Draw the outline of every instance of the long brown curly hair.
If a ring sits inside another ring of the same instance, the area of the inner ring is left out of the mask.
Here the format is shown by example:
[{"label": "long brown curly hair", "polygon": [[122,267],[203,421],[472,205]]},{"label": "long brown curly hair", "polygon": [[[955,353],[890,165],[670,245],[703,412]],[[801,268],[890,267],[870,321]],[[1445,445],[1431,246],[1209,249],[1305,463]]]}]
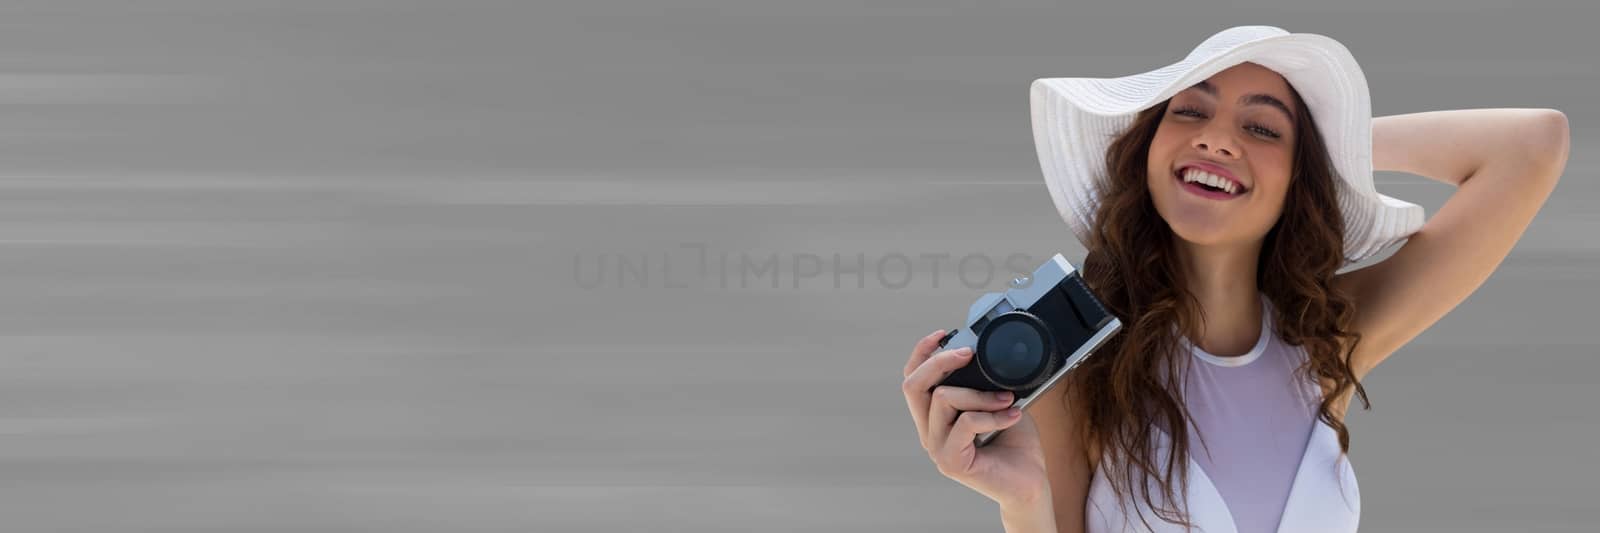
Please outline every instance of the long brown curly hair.
[{"label": "long brown curly hair", "polygon": [[[1099,184],[1100,202],[1081,272],[1088,286],[1123,324],[1123,330],[1079,365],[1066,381],[1084,403],[1084,435],[1116,460],[1104,461],[1108,479],[1122,502],[1134,487],[1158,518],[1193,528],[1186,510],[1154,504],[1147,476],[1154,476],[1169,505],[1188,489],[1187,465],[1189,416],[1181,391],[1183,357],[1179,356],[1178,332],[1198,332],[1203,319],[1177,257],[1176,236],[1155,208],[1147,182],[1147,158],[1151,143],[1171,100],[1140,111],[1129,128],[1120,133],[1105,154],[1109,178]],[[1286,344],[1303,347],[1309,358],[1295,376],[1334,386],[1320,403],[1318,417],[1337,431],[1341,451],[1349,452],[1349,431],[1334,414],[1334,402],[1354,388],[1366,410],[1371,405],[1348,360],[1361,336],[1350,330],[1354,309],[1352,298],[1335,290],[1332,280],[1341,266],[1345,226],[1336,202],[1336,171],[1309,111],[1293,88],[1297,134],[1290,183],[1282,215],[1265,236],[1257,266],[1257,285],[1270,301],[1276,330]],[[1157,473],[1154,454],[1156,426],[1170,438],[1164,469]],[[1139,518],[1149,527],[1141,509]]]}]

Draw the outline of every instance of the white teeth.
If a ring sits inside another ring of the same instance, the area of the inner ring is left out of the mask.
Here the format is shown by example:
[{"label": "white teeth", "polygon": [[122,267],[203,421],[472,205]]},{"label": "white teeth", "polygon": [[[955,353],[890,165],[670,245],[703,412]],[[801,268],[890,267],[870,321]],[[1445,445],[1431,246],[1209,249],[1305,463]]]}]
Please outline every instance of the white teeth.
[{"label": "white teeth", "polygon": [[1233,194],[1238,190],[1238,186],[1233,182],[1205,171],[1194,169],[1187,169],[1184,173],[1183,178],[1185,182],[1198,182],[1215,187],[1223,189],[1229,194]]}]

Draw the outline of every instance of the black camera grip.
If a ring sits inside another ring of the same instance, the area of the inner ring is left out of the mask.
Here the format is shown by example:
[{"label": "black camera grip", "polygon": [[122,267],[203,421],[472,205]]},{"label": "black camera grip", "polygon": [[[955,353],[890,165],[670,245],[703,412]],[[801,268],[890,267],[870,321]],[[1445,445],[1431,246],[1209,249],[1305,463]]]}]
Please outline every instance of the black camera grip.
[{"label": "black camera grip", "polygon": [[1065,291],[1072,304],[1072,308],[1086,329],[1091,332],[1100,330],[1108,322],[1112,319],[1111,315],[1092,294],[1083,282],[1080,275],[1074,274],[1068,278],[1071,283],[1066,285]]}]

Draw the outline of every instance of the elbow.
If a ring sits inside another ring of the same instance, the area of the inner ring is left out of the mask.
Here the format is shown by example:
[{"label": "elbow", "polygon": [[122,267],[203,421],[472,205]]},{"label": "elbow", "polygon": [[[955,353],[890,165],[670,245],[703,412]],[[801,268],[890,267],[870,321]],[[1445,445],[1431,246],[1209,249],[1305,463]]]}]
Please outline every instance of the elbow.
[{"label": "elbow", "polygon": [[1551,144],[1560,148],[1560,152],[1564,153],[1570,144],[1570,128],[1567,116],[1561,111],[1554,109],[1542,109],[1539,118],[1540,127]]},{"label": "elbow", "polygon": [[1544,140],[1545,153],[1554,157],[1564,162],[1570,150],[1570,128],[1567,116],[1563,112],[1553,109],[1546,109],[1541,112],[1540,120],[1542,136]]},{"label": "elbow", "polygon": [[1553,181],[1558,180],[1563,171],[1570,152],[1570,128],[1567,117],[1563,112],[1555,109],[1538,109],[1532,119],[1532,123],[1527,135],[1522,136],[1530,158],[1548,172],[1542,172]]}]

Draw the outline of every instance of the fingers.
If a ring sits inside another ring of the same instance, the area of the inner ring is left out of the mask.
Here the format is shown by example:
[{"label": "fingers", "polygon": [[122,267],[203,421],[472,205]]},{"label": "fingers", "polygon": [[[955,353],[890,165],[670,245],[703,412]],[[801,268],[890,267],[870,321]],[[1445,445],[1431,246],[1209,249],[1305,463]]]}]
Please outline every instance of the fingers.
[{"label": "fingers", "polygon": [[998,412],[967,411],[960,414],[953,425],[948,437],[942,444],[935,455],[934,459],[941,472],[948,476],[964,475],[970,472],[976,456],[976,446],[974,440],[979,433],[1001,430],[1016,424],[1021,418],[1020,409],[1013,408]]},{"label": "fingers", "polygon": [[952,426],[958,416],[967,411],[995,411],[1009,407],[1014,399],[1014,395],[1008,391],[992,392],[952,386],[937,386],[932,394],[927,422],[927,442],[930,447],[935,447],[945,442],[952,431]]},{"label": "fingers", "polygon": [[[948,350],[934,354],[916,368],[903,382],[902,388],[920,436],[926,437],[927,432],[927,416],[932,388],[952,372],[968,363],[971,358],[971,348],[963,348],[956,350]],[[924,444],[925,449],[937,444],[926,440]]]},{"label": "fingers", "polygon": [[921,339],[916,343],[912,351],[909,359],[903,370],[903,377],[907,377],[931,355],[937,347],[937,342],[944,335],[945,330],[941,329],[936,331]]},{"label": "fingers", "polygon": [[973,351],[971,347],[964,347],[956,349],[943,351],[934,354],[909,374],[904,382],[909,385],[916,385],[924,395],[928,394],[934,386],[954,372],[970,362]]}]

